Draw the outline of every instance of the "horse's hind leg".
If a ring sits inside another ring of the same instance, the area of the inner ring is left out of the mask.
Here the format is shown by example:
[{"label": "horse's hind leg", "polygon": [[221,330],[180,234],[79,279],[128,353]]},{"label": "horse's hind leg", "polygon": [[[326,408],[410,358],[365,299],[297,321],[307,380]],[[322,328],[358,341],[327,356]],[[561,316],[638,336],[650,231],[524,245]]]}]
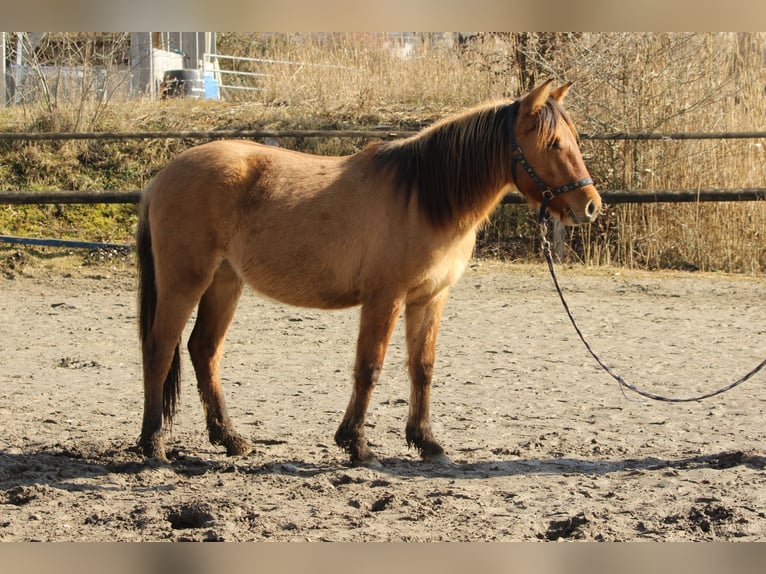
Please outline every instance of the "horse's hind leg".
[{"label": "horse's hind leg", "polygon": [[163,414],[168,422],[172,421],[178,389],[178,367],[178,345],[185,325],[197,302],[202,287],[197,291],[191,288],[185,291],[179,289],[167,289],[157,294],[156,312],[154,316],[152,328],[142,345],[144,381],[144,413],[139,446],[146,457],[166,459],[163,435]]},{"label": "horse's hind leg", "polygon": [[401,308],[401,301],[379,300],[368,304],[364,304],[361,311],[360,330],[357,346],[357,353],[354,374],[354,385],[352,395],[343,419],[335,435],[335,443],[348,452],[353,464],[373,463],[375,459],[373,452],[369,449],[364,432],[364,422],[372,391],[379,378],[389,340]]},{"label": "horse's hind leg", "polygon": [[405,311],[406,328],[411,386],[409,413],[406,425],[406,437],[408,445],[416,447],[424,460],[432,462],[448,463],[449,461],[433,434],[430,421],[430,394],[438,329],[442,312],[447,299],[448,291],[444,290],[431,300],[408,302]]},{"label": "horse's hind leg", "polygon": [[212,282],[203,295],[200,301],[196,322],[188,343],[188,348],[198,382],[198,388],[205,410],[209,439],[212,444],[225,446],[228,455],[242,455],[250,452],[251,446],[247,440],[235,431],[228,415],[220,380],[219,364],[223,353],[225,336],[233,318],[237,303],[242,292],[243,282],[228,263],[224,261],[216,272]]}]

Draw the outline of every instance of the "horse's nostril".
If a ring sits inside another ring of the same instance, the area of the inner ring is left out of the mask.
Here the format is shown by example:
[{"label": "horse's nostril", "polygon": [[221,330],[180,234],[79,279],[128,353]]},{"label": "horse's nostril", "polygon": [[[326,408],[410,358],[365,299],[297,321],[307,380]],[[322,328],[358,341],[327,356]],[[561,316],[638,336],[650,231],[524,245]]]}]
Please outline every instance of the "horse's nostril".
[{"label": "horse's nostril", "polygon": [[592,222],[597,216],[599,211],[599,208],[597,204],[594,200],[589,200],[585,207],[585,214],[588,220]]}]

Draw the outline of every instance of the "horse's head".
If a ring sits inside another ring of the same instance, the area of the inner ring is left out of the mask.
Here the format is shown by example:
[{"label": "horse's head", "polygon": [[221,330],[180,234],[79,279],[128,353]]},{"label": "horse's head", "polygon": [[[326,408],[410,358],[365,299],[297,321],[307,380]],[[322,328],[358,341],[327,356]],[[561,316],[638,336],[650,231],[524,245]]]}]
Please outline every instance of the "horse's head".
[{"label": "horse's head", "polygon": [[509,107],[509,129],[512,148],[512,179],[517,188],[526,198],[540,209],[540,220],[544,219],[549,212],[566,225],[577,225],[594,221],[601,208],[601,199],[586,168],[579,148],[576,130],[561,104],[571,84],[566,84],[554,90],[549,80]]}]

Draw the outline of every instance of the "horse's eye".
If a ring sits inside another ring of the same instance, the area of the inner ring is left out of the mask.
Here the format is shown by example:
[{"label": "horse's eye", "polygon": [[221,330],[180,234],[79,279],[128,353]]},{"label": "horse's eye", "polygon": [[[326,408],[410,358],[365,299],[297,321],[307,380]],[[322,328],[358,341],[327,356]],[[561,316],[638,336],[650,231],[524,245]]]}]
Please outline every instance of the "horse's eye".
[{"label": "horse's eye", "polygon": [[549,142],[547,147],[550,149],[560,149],[560,143],[558,139],[554,139]]}]

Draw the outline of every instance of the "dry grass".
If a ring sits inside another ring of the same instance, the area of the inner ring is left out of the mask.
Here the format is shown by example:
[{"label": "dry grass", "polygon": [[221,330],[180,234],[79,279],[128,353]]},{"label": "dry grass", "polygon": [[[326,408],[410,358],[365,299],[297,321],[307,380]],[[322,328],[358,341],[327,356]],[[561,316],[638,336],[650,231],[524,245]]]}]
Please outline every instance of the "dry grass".
[{"label": "dry grass", "polygon": [[[271,74],[257,81],[258,92],[231,91],[225,101],[159,101],[59,104],[0,110],[0,122],[6,130],[69,129],[76,123],[100,130],[283,128],[420,127],[459,109],[493,99],[517,95],[548,76],[577,82],[566,102],[581,132],[666,132],[761,131],[766,125],[765,34],[716,33],[712,34],[549,34],[487,34],[461,47],[426,41],[404,58],[379,35],[220,35],[218,52],[301,64],[236,64],[241,70]],[[766,202],[741,203],[632,205],[611,205],[595,225],[569,232],[567,257],[572,262],[645,268],[674,268],[761,274],[766,268]],[[766,142],[758,140],[662,141],[644,142],[583,140],[582,147],[592,174],[601,189],[679,189],[763,187],[766,180]],[[158,140],[150,142],[70,142],[63,144],[1,144],[5,160],[0,169],[0,187],[7,189],[134,189],[142,186],[172,155],[195,142]],[[0,230],[46,227],[77,236],[81,227],[97,237],[130,238],[133,207],[95,215],[86,226],[79,214],[67,221],[67,208],[1,208]],[[526,207],[502,207],[480,237],[481,252],[513,259],[529,259],[538,248],[537,234]],[[279,144],[315,153],[348,154],[363,146],[365,141],[294,139]]]}]

